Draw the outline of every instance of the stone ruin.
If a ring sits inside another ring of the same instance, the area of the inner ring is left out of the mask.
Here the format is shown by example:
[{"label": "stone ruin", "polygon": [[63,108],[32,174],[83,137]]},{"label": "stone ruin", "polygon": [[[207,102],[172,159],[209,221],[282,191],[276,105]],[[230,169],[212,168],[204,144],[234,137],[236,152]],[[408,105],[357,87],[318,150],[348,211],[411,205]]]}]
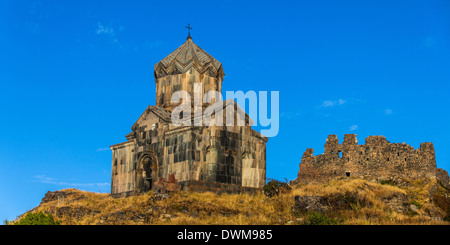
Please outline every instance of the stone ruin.
[{"label": "stone ruin", "polygon": [[174,174],[169,174],[167,182],[163,177],[160,177],[158,181],[154,182],[153,190],[158,194],[164,194],[172,192],[177,192],[181,190],[181,185],[177,183]]},{"label": "stone ruin", "polygon": [[404,143],[391,143],[382,136],[370,136],[366,138],[364,145],[359,145],[355,134],[346,134],[343,143],[339,145],[339,141],[336,135],[329,135],[326,141],[324,153],[320,155],[314,156],[314,150],[310,148],[304,152],[300,165],[300,169],[296,181],[298,183],[325,182],[337,178],[355,177],[376,180],[401,178],[408,179],[414,179],[429,178],[436,179],[445,186],[450,187],[448,172],[442,169],[437,168],[433,143],[422,143],[418,149]]}]

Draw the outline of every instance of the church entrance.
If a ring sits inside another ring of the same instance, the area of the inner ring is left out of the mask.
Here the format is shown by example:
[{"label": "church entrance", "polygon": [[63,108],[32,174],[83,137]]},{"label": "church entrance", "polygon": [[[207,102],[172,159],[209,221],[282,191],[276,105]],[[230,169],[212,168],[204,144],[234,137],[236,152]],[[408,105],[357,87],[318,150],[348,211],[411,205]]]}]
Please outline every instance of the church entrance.
[{"label": "church entrance", "polygon": [[142,182],[141,188],[143,192],[147,192],[151,190],[153,186],[153,181],[157,178],[153,175],[156,174],[156,161],[155,161],[153,156],[149,154],[145,154],[141,159],[140,163],[140,167],[142,171],[142,176],[141,174],[142,179],[141,184]]}]

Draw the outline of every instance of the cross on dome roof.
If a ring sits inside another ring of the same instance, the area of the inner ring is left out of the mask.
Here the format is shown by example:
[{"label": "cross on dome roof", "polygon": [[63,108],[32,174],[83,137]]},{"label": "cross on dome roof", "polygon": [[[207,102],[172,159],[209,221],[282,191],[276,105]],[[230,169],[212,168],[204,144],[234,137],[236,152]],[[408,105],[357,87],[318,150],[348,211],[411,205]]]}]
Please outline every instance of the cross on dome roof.
[{"label": "cross on dome roof", "polygon": [[189,23],[188,26],[184,27],[188,29],[188,39],[190,36],[190,30],[194,28],[189,27],[191,26],[190,25]]}]

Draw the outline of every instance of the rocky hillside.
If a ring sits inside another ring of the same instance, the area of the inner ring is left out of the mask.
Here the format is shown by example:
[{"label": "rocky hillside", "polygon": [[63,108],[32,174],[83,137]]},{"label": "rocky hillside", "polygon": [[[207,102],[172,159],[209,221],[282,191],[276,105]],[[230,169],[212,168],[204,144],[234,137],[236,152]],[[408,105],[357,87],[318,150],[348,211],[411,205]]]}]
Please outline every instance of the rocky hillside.
[{"label": "rocky hillside", "polygon": [[80,224],[84,225],[111,224],[278,224],[282,225],[289,224],[295,225],[312,224],[449,224],[450,202],[449,190],[435,181],[426,179],[418,181],[396,180],[386,180],[379,183],[358,179],[347,178],[324,184],[310,184],[306,185],[282,186],[269,197],[263,192],[255,195],[245,194],[225,194],[219,195],[212,193],[177,192],[164,195],[156,195],[151,192],[147,194],[133,197],[113,199],[109,194],[92,193],[75,189],[69,189],[53,192],[48,192],[42,200],[41,204],[29,212],[51,213],[55,219],[63,224]]}]

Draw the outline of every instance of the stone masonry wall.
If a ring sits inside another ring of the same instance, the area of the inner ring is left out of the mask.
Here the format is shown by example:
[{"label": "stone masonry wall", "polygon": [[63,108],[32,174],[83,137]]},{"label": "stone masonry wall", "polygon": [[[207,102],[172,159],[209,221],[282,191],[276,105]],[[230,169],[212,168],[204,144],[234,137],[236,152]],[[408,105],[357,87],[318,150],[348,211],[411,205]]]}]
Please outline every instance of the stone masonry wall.
[{"label": "stone masonry wall", "polygon": [[[156,120],[154,114],[149,114],[143,121],[133,127],[133,133],[128,136],[130,141],[111,146],[113,153],[111,193],[115,196],[127,196],[150,191],[153,183],[161,178],[167,179],[169,175],[173,174],[177,182],[186,190],[198,187],[204,191],[204,186],[191,183],[220,183],[251,188],[261,188],[265,183],[266,170],[265,161],[265,143],[268,139],[246,126],[236,126],[232,127],[222,126],[197,127],[191,126],[171,128],[171,124]],[[153,127],[148,125],[147,120],[157,124]],[[212,192],[217,189],[211,188]]]},{"label": "stone masonry wall", "polygon": [[449,185],[448,174],[445,170],[437,169],[433,143],[422,143],[418,149],[416,149],[404,143],[391,143],[382,136],[371,136],[367,137],[364,145],[359,145],[355,134],[345,134],[343,143],[339,145],[339,141],[336,135],[329,135],[326,141],[324,154],[314,156],[314,149],[307,149],[303,155],[296,181],[301,183],[329,181],[334,178],[343,177],[357,177],[373,179],[380,179],[394,177],[401,177],[413,179],[428,177],[429,178],[436,178],[446,185]]}]

